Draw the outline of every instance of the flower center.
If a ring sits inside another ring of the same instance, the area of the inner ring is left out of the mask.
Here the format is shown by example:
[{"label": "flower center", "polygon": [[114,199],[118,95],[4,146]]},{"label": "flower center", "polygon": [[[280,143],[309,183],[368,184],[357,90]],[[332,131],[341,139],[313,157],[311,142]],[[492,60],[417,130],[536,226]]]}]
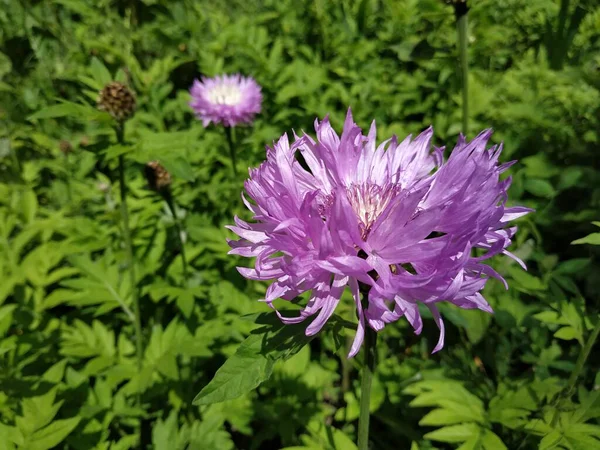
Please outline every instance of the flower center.
[{"label": "flower center", "polygon": [[348,199],[360,222],[359,226],[362,239],[366,240],[373,225],[377,219],[400,190],[394,185],[383,187],[375,184],[367,183],[363,184],[351,184],[346,190]]},{"label": "flower center", "polygon": [[235,105],[239,103],[241,98],[241,92],[238,86],[226,84],[221,84],[212,88],[208,94],[208,97],[211,102],[216,105],[224,105],[231,106]]}]

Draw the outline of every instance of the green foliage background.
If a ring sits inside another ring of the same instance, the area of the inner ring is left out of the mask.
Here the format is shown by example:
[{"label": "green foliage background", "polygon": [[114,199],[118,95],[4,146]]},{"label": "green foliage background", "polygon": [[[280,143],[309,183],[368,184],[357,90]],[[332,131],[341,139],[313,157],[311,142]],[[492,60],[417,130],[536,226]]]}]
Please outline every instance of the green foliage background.
[{"label": "green foliage background", "polygon": [[[4,0],[0,9],[0,424],[0,449],[280,449],[355,449],[361,358],[345,361],[345,347],[355,321],[352,301],[342,302],[329,329],[303,347],[301,326],[282,332],[259,301],[267,286],[240,278],[234,267],[249,263],[228,255],[225,227],[237,213],[247,218],[240,196],[245,171],[233,180],[222,129],[202,127],[189,110],[187,90],[195,77],[238,71],[256,78],[263,87],[264,109],[252,127],[236,130],[239,166],[257,166],[264,157],[264,147],[285,132],[311,130],[313,119],[329,114],[339,130],[348,105],[363,128],[375,117],[381,136],[414,134],[433,123],[436,144],[452,147],[460,130],[461,100],[453,9],[438,0],[143,0],[60,0],[31,2]],[[418,338],[403,321],[384,329],[379,340],[379,364],[372,402],[372,449],[600,449],[600,348],[593,348],[572,397],[563,392],[588,336],[598,320],[600,290],[599,235],[593,221],[600,217],[600,8],[595,1],[483,0],[470,2],[470,138],[485,127],[495,128],[494,141],[505,141],[504,161],[520,159],[512,169],[511,201],[537,209],[521,221],[513,251],[529,264],[526,273],[505,257],[493,264],[509,280],[510,291],[492,281],[484,292],[497,314],[443,307],[448,326],[445,350],[431,356],[438,332],[431,318]],[[125,154],[145,345],[143,370],[136,370],[134,326],[126,312],[132,300],[121,230],[116,169],[119,154]],[[126,125],[127,145],[117,145],[107,116],[94,110],[98,89],[114,78],[127,82],[137,94],[138,112]],[[159,159],[173,175],[173,188],[192,271],[185,288],[175,219],[161,198],[147,188],[141,169],[150,159]],[[279,343],[296,342],[294,349],[262,355],[251,333],[258,326],[267,327]],[[225,383],[196,407],[191,402],[229,356]],[[74,151],[65,158],[59,148],[61,141],[69,141]],[[136,391],[143,391],[141,407],[136,407]]]}]

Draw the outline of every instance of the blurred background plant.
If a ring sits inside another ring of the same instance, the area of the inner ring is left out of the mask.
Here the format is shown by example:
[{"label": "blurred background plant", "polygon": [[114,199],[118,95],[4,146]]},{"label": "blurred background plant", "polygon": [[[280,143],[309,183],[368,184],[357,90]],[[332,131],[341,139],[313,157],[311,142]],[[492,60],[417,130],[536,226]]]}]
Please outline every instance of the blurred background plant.
[{"label": "blurred background plant", "polygon": [[[267,286],[245,282],[234,269],[242,261],[227,256],[226,225],[235,212],[247,218],[239,195],[245,173],[232,180],[227,145],[218,129],[204,129],[190,111],[188,90],[195,77],[237,72],[252,76],[263,86],[263,111],[251,128],[237,128],[237,164],[255,166],[264,158],[264,146],[285,132],[310,130],[314,118],[329,114],[338,129],[349,105],[361,127],[375,117],[382,135],[415,133],[433,123],[436,144],[452,146],[461,130],[462,98],[454,9],[440,0],[262,0],[160,0],[130,1],[56,0],[52,2],[3,2],[0,14],[0,390],[0,448],[51,449],[201,448],[212,449],[354,449],[358,411],[357,359],[346,362],[342,326],[314,341],[290,358],[275,365],[271,376],[257,391],[226,402],[196,407],[191,400],[256,325],[241,316],[267,311],[258,300]],[[512,169],[511,201],[537,209],[521,221],[514,252],[528,263],[529,273],[520,272],[507,257],[495,265],[513,287],[508,292],[498,283],[490,283],[485,293],[497,313],[493,316],[447,307],[443,312],[450,320],[445,351],[430,356],[438,331],[430,319],[419,339],[401,322],[380,334],[380,363],[371,402],[372,449],[471,449],[600,448],[599,348],[593,348],[571,390],[569,379],[598,321],[600,290],[598,233],[593,221],[600,221],[600,7],[593,0],[482,0],[469,3],[469,137],[487,126],[495,128],[494,140],[505,142],[504,160],[520,159]],[[136,93],[137,111],[124,127],[124,142],[116,142],[109,115],[94,108],[99,90],[114,79],[130,86]],[[119,211],[118,159],[127,161],[128,202],[138,286],[130,285]],[[177,203],[171,208],[146,185],[144,166],[157,160],[172,177],[170,189]],[[138,288],[145,346],[141,371],[137,369],[134,325],[129,314]],[[351,300],[337,312],[346,320],[355,321]],[[187,258],[187,285],[181,251],[184,244]]]}]

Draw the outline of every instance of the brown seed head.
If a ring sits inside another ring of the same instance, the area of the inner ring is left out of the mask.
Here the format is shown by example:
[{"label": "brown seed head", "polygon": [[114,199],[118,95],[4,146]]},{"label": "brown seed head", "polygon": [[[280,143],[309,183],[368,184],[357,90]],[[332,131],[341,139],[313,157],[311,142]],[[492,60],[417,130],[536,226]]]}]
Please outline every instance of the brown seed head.
[{"label": "brown seed head", "polygon": [[82,136],[79,143],[80,146],[85,147],[90,144],[90,140],[89,137],[85,136]]},{"label": "brown seed head", "polygon": [[148,183],[149,187],[153,190],[157,192],[162,192],[169,188],[171,184],[171,176],[169,172],[157,161],[151,161],[146,164],[145,169],[145,173]]},{"label": "brown seed head", "polygon": [[120,122],[124,122],[132,116],[135,110],[136,104],[135,98],[131,90],[126,86],[119,82],[113,81],[105,86],[100,92],[97,102],[99,109],[107,112],[115,119]]},{"label": "brown seed head", "polygon": [[73,150],[73,148],[70,142],[66,140],[61,140],[59,143],[59,148],[62,153],[66,155],[72,152]]}]

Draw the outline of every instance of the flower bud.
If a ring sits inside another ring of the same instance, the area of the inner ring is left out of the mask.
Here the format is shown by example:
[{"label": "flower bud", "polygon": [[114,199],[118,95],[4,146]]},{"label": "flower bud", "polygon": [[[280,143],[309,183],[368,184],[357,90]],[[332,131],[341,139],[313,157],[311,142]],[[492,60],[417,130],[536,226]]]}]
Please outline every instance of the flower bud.
[{"label": "flower bud", "polygon": [[171,182],[171,176],[169,172],[157,161],[151,161],[146,164],[145,169],[145,175],[148,182],[149,188],[157,192],[163,192],[169,189]]},{"label": "flower bud", "polygon": [[97,102],[99,109],[107,112],[115,119],[120,122],[123,122],[133,116],[136,105],[136,100],[131,90],[126,86],[119,82],[113,81],[105,86],[100,92]]},{"label": "flower bud", "polygon": [[72,144],[69,141],[65,140],[61,140],[59,143],[59,148],[62,153],[66,155],[72,152],[73,150]]},{"label": "flower bud", "polygon": [[454,8],[456,19],[458,19],[463,16],[467,14],[468,10],[467,0],[444,0],[445,4],[452,5]]}]

